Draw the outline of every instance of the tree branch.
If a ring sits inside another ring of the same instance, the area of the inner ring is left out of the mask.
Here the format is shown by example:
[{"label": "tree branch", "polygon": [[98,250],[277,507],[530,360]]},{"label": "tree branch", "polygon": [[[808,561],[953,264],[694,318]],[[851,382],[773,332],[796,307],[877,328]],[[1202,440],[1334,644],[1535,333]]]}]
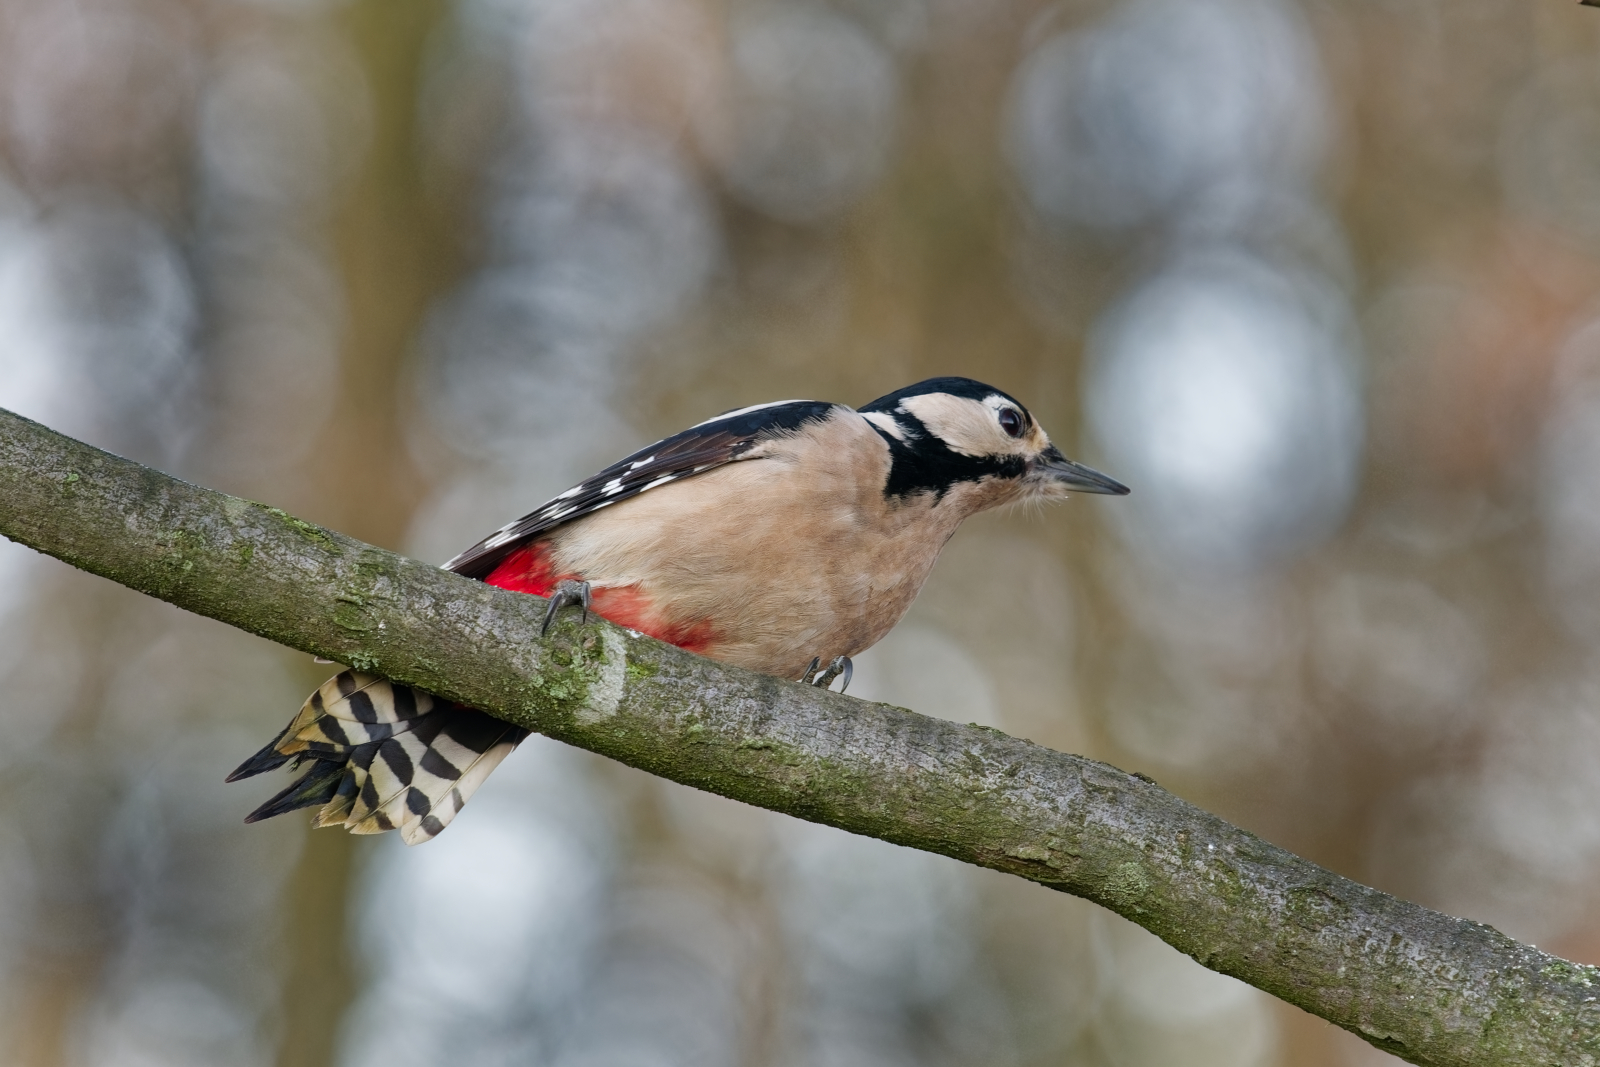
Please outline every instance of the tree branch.
[{"label": "tree branch", "polygon": [[266,506],[193,486],[0,410],[0,534],[139,591],[297,649],[411,684],[666,778],[765,808],[1016,875],[1094,901],[1141,925],[1205,966],[1259,987],[1419,1065],[1600,1063],[1600,969],[1566,962],[1476,923],[1446,916],[1351,882],[1240,830],[1132,774],[983,728],[955,724],[725,666],[602,622],[564,621],[546,642],[538,637],[543,601],[493,588],[328,531]]}]

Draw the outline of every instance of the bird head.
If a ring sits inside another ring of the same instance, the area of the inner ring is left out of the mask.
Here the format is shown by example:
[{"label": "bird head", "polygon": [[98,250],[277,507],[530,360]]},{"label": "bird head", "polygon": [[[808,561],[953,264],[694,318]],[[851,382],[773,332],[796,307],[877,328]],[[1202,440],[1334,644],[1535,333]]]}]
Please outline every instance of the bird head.
[{"label": "bird head", "polygon": [[967,378],[945,377],[925,380],[877,399],[857,410],[889,444],[892,466],[886,493],[894,498],[926,493],[960,502],[964,510],[973,511],[1008,503],[1064,498],[1070,492],[1124,495],[1130,490],[1112,478],[1065,457],[1022,404],[1002,391]]}]

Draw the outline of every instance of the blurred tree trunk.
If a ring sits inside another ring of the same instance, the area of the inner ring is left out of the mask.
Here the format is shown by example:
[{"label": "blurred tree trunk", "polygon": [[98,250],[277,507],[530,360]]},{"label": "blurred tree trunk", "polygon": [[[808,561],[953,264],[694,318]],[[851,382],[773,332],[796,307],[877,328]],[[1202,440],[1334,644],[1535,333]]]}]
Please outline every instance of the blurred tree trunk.
[{"label": "blurred tree trunk", "polygon": [[[364,71],[371,102],[372,143],[336,217],[335,252],[344,290],[346,331],[342,340],[340,396],[306,473],[314,482],[317,514],[376,543],[398,544],[418,495],[400,420],[399,394],[408,348],[432,298],[453,278],[456,251],[423,195],[415,124],[425,45],[449,7],[440,0],[359,0],[337,16]],[[334,1062],[340,1018],[359,989],[346,922],[356,841],[347,835],[309,834],[288,894],[291,962],[286,976],[280,1067],[323,1067]]]}]

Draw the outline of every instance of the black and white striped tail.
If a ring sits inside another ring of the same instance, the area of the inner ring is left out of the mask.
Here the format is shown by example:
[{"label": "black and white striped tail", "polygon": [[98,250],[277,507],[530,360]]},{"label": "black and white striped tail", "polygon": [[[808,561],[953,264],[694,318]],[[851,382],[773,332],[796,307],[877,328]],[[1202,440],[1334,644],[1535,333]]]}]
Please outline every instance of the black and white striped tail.
[{"label": "black and white striped tail", "polygon": [[371,834],[398,828],[407,845],[429,840],[444,829],[495,767],[529,732],[480,712],[373,675],[348,670],[324,683],[307,701],[297,716],[274,741],[242,764],[226,779],[231,782],[281,767],[310,765],[305,774],[246,818],[250,823],[302,808],[321,805],[314,826],[343,826],[352,833]]}]

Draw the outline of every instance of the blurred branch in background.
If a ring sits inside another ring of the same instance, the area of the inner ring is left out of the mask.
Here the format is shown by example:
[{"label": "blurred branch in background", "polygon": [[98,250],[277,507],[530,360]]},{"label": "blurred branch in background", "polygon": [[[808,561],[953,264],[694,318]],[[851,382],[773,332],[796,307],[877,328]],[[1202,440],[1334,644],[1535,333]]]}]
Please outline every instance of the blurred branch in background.
[{"label": "blurred branch in background", "polygon": [[490,588],[322,529],[271,508],[190,485],[68,438],[0,408],[0,530],[5,536],[148,594],[279,642],[407,682],[652,773],[762,807],[1020,876],[1096,902],[1142,925],[1200,963],[1265,989],[1414,1063],[1444,1066],[1590,1064],[1600,1055],[1600,968],[1569,963],[1478,924],[1422,908],[1339,877],[1199,810],[1143,778],[977,726],[963,726],[719,665],[603,623],[562,626],[548,643],[537,638],[544,602]]}]

